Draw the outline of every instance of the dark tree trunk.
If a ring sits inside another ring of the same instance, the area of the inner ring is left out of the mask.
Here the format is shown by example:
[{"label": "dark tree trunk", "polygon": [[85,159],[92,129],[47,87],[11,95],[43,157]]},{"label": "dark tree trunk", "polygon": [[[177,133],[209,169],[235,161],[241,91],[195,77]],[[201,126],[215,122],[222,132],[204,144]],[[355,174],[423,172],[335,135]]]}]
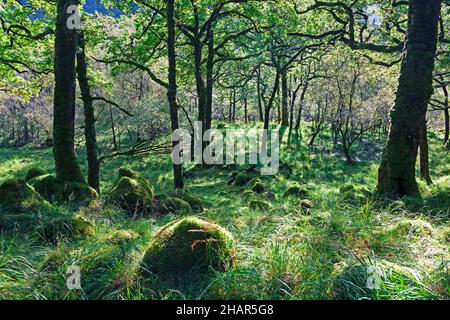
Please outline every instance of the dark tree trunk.
[{"label": "dark tree trunk", "polygon": [[205,105],[206,103],[205,110],[205,131],[206,131],[211,129],[212,115],[213,96],[214,80],[213,78],[214,60],[215,53],[214,48],[214,34],[211,26],[208,32],[208,55],[206,65],[206,98]]},{"label": "dark tree trunk", "polygon": [[258,104],[259,120],[260,122],[264,122],[264,116],[262,103],[261,90],[261,74],[260,67],[259,65],[257,72],[257,94]]},{"label": "dark tree trunk", "polygon": [[76,29],[70,30],[67,25],[67,21],[70,15],[66,13],[68,6],[74,5],[78,5],[78,0],[57,0],[57,14],[55,36],[55,62],[54,67],[55,79],[54,102],[53,136],[54,140],[53,145],[53,152],[55,163],[57,179],[64,181],[79,182],[84,182],[74,149],[74,131],[75,109],[75,83],[76,79],[75,68],[76,38]]},{"label": "dark tree trunk", "polygon": [[281,124],[286,127],[289,126],[289,121],[288,100],[288,85],[287,72],[284,68],[281,74],[281,89],[282,93],[281,98]]},{"label": "dark tree trunk", "polygon": [[429,154],[429,150],[427,132],[427,126],[426,121],[423,125],[421,133],[420,148],[420,177],[429,184],[432,184],[432,181],[430,173]]},{"label": "dark tree trunk", "polygon": [[247,96],[245,96],[244,99],[244,122],[247,123],[248,121],[248,103]]},{"label": "dark tree trunk", "polygon": [[[174,0],[167,0],[167,19],[168,41],[168,60],[169,64],[168,79],[168,91],[167,93],[170,110],[172,131],[176,131],[179,127],[178,118],[177,104],[176,100],[177,92],[176,69],[176,52],[175,45],[176,37],[175,33],[174,4]],[[184,186],[182,164],[173,164],[174,178],[174,185],[176,189],[182,189]],[[172,145],[175,150],[180,142],[179,142],[174,141]]]},{"label": "dark tree trunk", "polygon": [[388,194],[397,196],[414,195],[419,193],[415,175],[415,168],[422,127],[424,122],[427,109],[433,90],[432,84],[435,54],[437,46],[438,22],[440,14],[441,0],[410,0],[409,9],[408,28],[395,105],[391,112],[391,128],[379,171],[378,182],[378,192],[382,194]]},{"label": "dark tree trunk", "polygon": [[100,192],[100,163],[98,159],[98,149],[96,136],[95,117],[92,98],[87,75],[87,69],[84,34],[81,31],[78,36],[77,65],[76,72],[77,70],[78,81],[83,102],[84,108],[84,131],[86,143],[86,147],[88,167],[88,184],[98,192]]},{"label": "dark tree trunk", "polygon": [[449,107],[447,106],[444,110],[445,127],[444,140],[444,145],[445,145],[449,142],[450,136],[450,116]]},{"label": "dark tree trunk", "polygon": [[113,151],[117,151],[118,149],[117,141],[116,136],[115,124],[114,119],[112,108],[113,107],[109,106],[109,110],[111,126],[113,142]]}]

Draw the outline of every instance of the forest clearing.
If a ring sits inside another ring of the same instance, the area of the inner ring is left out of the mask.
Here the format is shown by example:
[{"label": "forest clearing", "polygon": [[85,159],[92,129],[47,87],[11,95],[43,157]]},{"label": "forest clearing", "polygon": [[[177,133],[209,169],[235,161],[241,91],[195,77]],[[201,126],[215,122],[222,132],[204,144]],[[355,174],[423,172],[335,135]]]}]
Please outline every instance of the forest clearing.
[{"label": "forest clearing", "polygon": [[248,0],[86,0],[3,0],[0,13],[0,300],[446,300],[450,299],[450,49],[450,4],[447,0],[410,1],[344,0],[340,1]]}]

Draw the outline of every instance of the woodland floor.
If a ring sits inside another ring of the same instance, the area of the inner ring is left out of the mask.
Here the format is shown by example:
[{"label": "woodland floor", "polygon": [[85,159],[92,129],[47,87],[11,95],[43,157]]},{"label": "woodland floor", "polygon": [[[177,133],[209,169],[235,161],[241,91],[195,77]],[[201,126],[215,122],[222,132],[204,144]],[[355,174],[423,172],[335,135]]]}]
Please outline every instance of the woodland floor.
[{"label": "woodland floor", "polygon": [[[160,227],[178,217],[174,215],[133,220],[118,209],[100,204],[79,210],[96,224],[95,235],[82,240],[54,245],[42,243],[34,234],[0,234],[0,298],[25,299],[338,299],[450,299],[450,225],[450,160],[440,148],[441,137],[430,132],[431,168],[434,185],[430,186],[420,182],[423,198],[407,198],[387,204],[362,200],[357,193],[375,187],[382,140],[371,139],[354,146],[355,165],[346,165],[338,145],[334,149],[328,136],[324,135],[317,139],[317,146],[313,148],[306,147],[306,141],[289,147],[283,146],[281,157],[292,169],[291,175],[281,171],[277,176],[264,178],[264,184],[270,192],[263,195],[243,193],[243,188],[226,184],[232,170],[216,168],[190,170],[186,180],[187,190],[203,200],[206,211],[196,215],[216,222],[231,232],[236,240],[236,265],[223,273],[211,273],[206,282],[184,281],[169,287],[155,280],[142,279],[138,275],[139,262],[151,238]],[[171,165],[169,156],[147,156],[128,158],[117,158],[102,165],[101,188],[106,193],[114,179],[115,169],[125,165],[143,174],[155,188],[157,194],[171,189]],[[37,166],[52,172],[54,168],[51,149],[38,149],[30,146],[21,148],[0,148],[0,182],[9,177],[23,177],[29,168]],[[382,270],[381,285],[376,289],[368,291],[357,270],[349,277],[343,277],[341,271],[356,262]],[[294,182],[304,183],[309,191],[307,197],[315,206],[308,212],[302,212],[299,198],[283,196],[284,191]],[[82,267],[82,290],[67,290],[65,276],[67,268],[74,263]],[[261,210],[249,209],[250,199],[261,199],[270,202],[270,208]],[[116,230],[132,230],[133,237],[116,242],[110,237]],[[81,145],[78,150],[81,164],[86,171],[84,149]],[[354,191],[343,193],[343,186],[354,185]],[[70,208],[59,206],[59,210],[70,212]]]}]

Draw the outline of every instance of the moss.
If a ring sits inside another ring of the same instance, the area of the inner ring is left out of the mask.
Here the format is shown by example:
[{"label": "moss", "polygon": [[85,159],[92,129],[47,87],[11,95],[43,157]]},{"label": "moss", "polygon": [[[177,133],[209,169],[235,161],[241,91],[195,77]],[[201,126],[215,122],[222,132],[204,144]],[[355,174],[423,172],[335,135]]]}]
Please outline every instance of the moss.
[{"label": "moss", "polygon": [[291,196],[300,197],[302,198],[307,196],[308,192],[307,188],[297,183],[294,184],[288,187],[288,189],[284,192],[284,196],[287,197]]},{"label": "moss", "polygon": [[170,196],[186,201],[194,211],[198,212],[202,212],[204,210],[203,203],[200,199],[192,195],[184,190],[176,190],[169,193]]},{"label": "moss", "polygon": [[136,240],[139,236],[137,233],[132,230],[119,230],[115,231],[105,239],[107,242],[115,244],[121,244],[125,243],[129,241]]},{"label": "moss", "polygon": [[51,209],[51,205],[37,193],[33,187],[28,184],[25,180],[17,179],[10,179],[0,185],[0,211],[3,211],[13,213],[25,213],[45,211]]},{"label": "moss", "polygon": [[158,196],[155,202],[155,205],[157,213],[160,214],[165,215],[171,213],[189,213],[193,210],[192,209],[188,202],[178,198],[162,195],[164,196]]},{"label": "moss", "polygon": [[147,274],[150,273],[157,274],[161,279],[174,278],[185,275],[195,270],[197,276],[202,276],[211,268],[217,271],[224,271],[226,267],[232,263],[233,259],[233,251],[232,246],[233,240],[231,234],[216,224],[193,217],[189,217],[168,224],[158,231],[150,243],[143,259],[143,268]]},{"label": "moss", "polygon": [[45,175],[37,176],[29,181],[29,184],[33,186],[38,193],[44,198],[49,201],[52,201],[56,190],[56,178],[51,174],[47,174]]},{"label": "moss", "polygon": [[262,200],[251,200],[249,204],[249,208],[252,210],[257,210],[259,211],[268,210],[272,208],[272,206],[269,202]]},{"label": "moss", "polygon": [[31,167],[27,172],[25,176],[25,180],[28,181],[36,177],[44,175],[46,172],[40,168],[35,167]]},{"label": "moss", "polygon": [[270,201],[277,201],[278,199],[278,195],[276,193],[272,192],[267,192],[265,193],[264,194],[264,198]]},{"label": "moss", "polygon": [[148,181],[147,179],[137,172],[131,169],[124,167],[122,167],[118,169],[117,174],[117,178],[115,183],[113,183],[113,187],[119,183],[122,177],[127,177],[131,179],[135,180],[140,184],[142,188],[146,189],[149,193],[154,194],[154,190],[152,186]]},{"label": "moss", "polygon": [[150,211],[152,205],[153,199],[153,191],[146,186],[139,182],[139,181],[123,175],[115,185],[113,189],[109,192],[109,201],[118,206],[122,209],[128,212],[128,214],[132,216],[145,214]]},{"label": "moss", "polygon": [[332,217],[330,213],[328,212],[317,212],[309,216],[309,221],[312,225],[317,226],[325,226],[330,224],[332,220]]},{"label": "moss", "polygon": [[68,241],[85,238],[86,237],[95,234],[95,225],[90,221],[81,215],[76,214],[74,215],[59,215],[52,218],[43,225],[39,231],[41,238],[45,241],[51,243],[57,243],[63,241]]},{"label": "moss", "polygon": [[98,198],[98,193],[85,182],[78,182],[64,181],[56,179],[54,175],[46,174],[31,179],[29,183],[34,187],[39,194],[47,200],[53,202],[61,202],[79,205],[87,205],[94,199]]},{"label": "moss", "polygon": [[67,202],[78,205],[79,204],[86,205],[90,203],[94,199],[98,198],[98,194],[95,189],[91,188],[87,183],[83,182],[73,182],[61,181],[55,180],[55,192],[54,197],[55,201],[62,202]]}]

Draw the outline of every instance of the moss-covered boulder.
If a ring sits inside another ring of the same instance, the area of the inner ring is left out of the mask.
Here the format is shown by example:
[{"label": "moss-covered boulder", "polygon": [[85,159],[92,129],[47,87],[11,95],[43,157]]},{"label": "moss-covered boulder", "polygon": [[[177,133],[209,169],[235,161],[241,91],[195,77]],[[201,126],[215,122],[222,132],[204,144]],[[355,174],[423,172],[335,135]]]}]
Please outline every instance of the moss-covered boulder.
[{"label": "moss-covered boulder", "polygon": [[284,196],[287,197],[293,196],[294,197],[298,197],[302,198],[307,196],[308,192],[307,188],[304,186],[297,183],[290,185],[286,191],[284,192]]},{"label": "moss-covered boulder", "polygon": [[202,276],[211,268],[217,271],[222,271],[233,262],[233,239],[231,234],[216,224],[193,217],[188,217],[168,224],[158,231],[150,243],[143,259],[143,267],[144,273],[150,273],[155,274],[162,279],[167,278],[176,278],[188,274]]},{"label": "moss-covered boulder", "polygon": [[33,230],[40,223],[41,219],[41,215],[36,213],[30,213],[8,214],[0,214],[0,231],[5,232],[17,232],[15,231],[24,232],[28,232]]},{"label": "moss-covered boulder", "polygon": [[154,209],[157,214],[164,215],[171,213],[191,213],[192,209],[188,202],[178,198],[165,195],[159,195],[155,198]]},{"label": "moss-covered boulder", "polygon": [[109,195],[109,201],[118,206],[132,216],[147,214],[151,209],[153,198],[153,190],[144,184],[137,180],[124,175],[118,181],[110,192]]},{"label": "moss-covered boulder", "polygon": [[87,183],[83,182],[77,182],[61,181],[55,180],[55,190],[54,197],[55,201],[60,202],[67,202],[78,205],[78,204],[85,205],[89,204],[94,199],[98,198],[98,194],[96,190],[90,187]]},{"label": "moss-covered boulder", "polygon": [[70,241],[84,238],[91,235],[95,234],[95,224],[83,216],[79,214],[71,215],[63,215],[61,214],[50,219],[39,229],[39,234],[44,241],[51,243],[57,243],[63,241]]},{"label": "moss-covered boulder", "polygon": [[54,175],[50,174],[45,174],[32,178],[29,182],[29,184],[33,186],[38,193],[44,198],[49,201],[53,201],[54,195],[55,197],[56,187],[56,179]]},{"label": "moss-covered boulder", "polygon": [[45,175],[46,173],[43,169],[36,167],[31,167],[27,172],[25,176],[25,180],[28,181],[29,181],[34,178],[40,176]]},{"label": "moss-covered boulder", "polygon": [[113,187],[114,186],[119,182],[122,177],[127,177],[131,179],[135,180],[145,189],[150,193],[154,194],[154,190],[152,186],[145,177],[144,177],[139,173],[131,169],[124,167],[122,167],[118,169],[117,173],[117,177],[115,183],[113,183]]},{"label": "moss-covered boulder", "polygon": [[252,210],[263,211],[268,210],[272,208],[272,206],[269,202],[262,200],[251,200],[249,204],[249,208]]},{"label": "moss-covered boulder", "polygon": [[169,191],[169,196],[171,196],[182,200],[188,203],[192,209],[196,212],[202,212],[204,209],[202,200],[196,197],[184,190],[175,190],[170,192]]},{"label": "moss-covered boulder", "polygon": [[0,185],[0,212],[7,213],[25,213],[45,211],[51,209],[51,205],[37,193],[33,187],[28,184],[25,180],[17,179],[11,179],[4,182]]}]

